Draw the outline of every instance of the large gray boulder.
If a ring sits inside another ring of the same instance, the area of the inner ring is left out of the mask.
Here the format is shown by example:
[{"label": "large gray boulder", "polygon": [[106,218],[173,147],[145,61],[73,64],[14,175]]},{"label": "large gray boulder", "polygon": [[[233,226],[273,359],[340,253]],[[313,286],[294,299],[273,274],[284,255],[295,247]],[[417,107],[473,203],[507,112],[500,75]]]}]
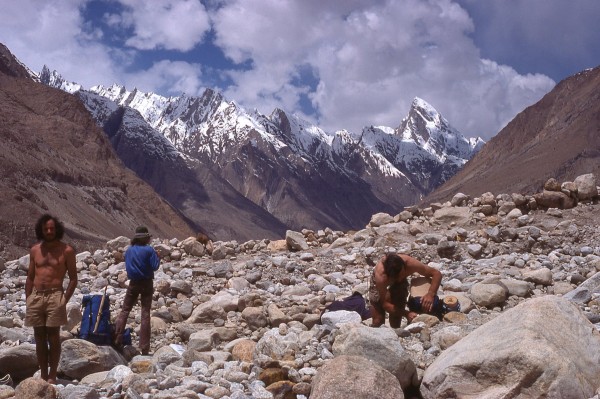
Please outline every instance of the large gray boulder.
[{"label": "large gray boulder", "polygon": [[418,385],[418,377],[415,365],[408,353],[402,346],[396,333],[391,328],[376,328],[370,327],[360,324],[344,324],[340,326],[340,331],[334,342],[332,349],[335,356],[347,355],[348,356],[361,356],[376,363],[393,374],[398,380],[403,389]]},{"label": "large gray boulder", "polygon": [[122,236],[120,236],[108,241],[105,246],[106,249],[110,251],[115,251],[120,249],[124,249],[126,247],[130,244],[130,238]]},{"label": "large gray boulder", "polygon": [[390,215],[386,213],[378,213],[373,215],[372,216],[368,226],[373,227],[377,227],[394,222],[394,218]]},{"label": "large gray boulder", "polygon": [[496,398],[591,398],[600,386],[600,334],[575,305],[563,298],[555,296],[547,296],[529,300],[507,311],[474,331],[443,352],[425,371],[420,391],[425,398],[459,397]]},{"label": "large gray boulder", "polygon": [[200,304],[195,308],[190,316],[185,322],[192,323],[212,323],[216,319],[226,319],[226,313],[222,306],[218,304],[211,301],[209,301]]},{"label": "large gray boulder", "polygon": [[290,329],[287,331],[282,331],[278,328],[273,328],[264,334],[255,346],[253,355],[254,359],[262,355],[264,355],[272,359],[281,360],[293,358],[296,353],[300,352],[303,347],[309,343],[312,338],[312,334],[308,331],[299,331],[295,329]]},{"label": "large gray boulder", "polygon": [[321,399],[370,399],[374,398],[383,399],[403,399],[404,395],[398,380],[388,371],[376,363],[360,356],[348,356],[342,355],[331,360],[320,368],[312,383],[311,398]]},{"label": "large gray boulder", "polygon": [[503,305],[507,297],[508,291],[506,287],[496,284],[478,283],[471,286],[470,293],[473,302],[479,306],[486,307],[490,307]]},{"label": "large gray boulder", "polygon": [[0,326],[0,342],[11,341],[15,342],[18,341],[27,341],[28,335],[26,330],[22,328],[11,328]]},{"label": "large gray boulder", "polygon": [[459,225],[465,225],[469,221],[472,216],[469,207],[444,207],[439,209],[434,212],[434,218],[441,223],[445,223],[449,224],[453,222]]},{"label": "large gray boulder", "polygon": [[354,311],[340,310],[338,311],[331,311],[323,313],[321,317],[321,323],[325,326],[331,327],[331,329],[339,327],[341,324],[346,323],[361,324],[362,320],[361,315]]},{"label": "large gray boulder", "polygon": [[9,347],[4,349],[0,349],[0,377],[9,373],[14,380],[20,380],[34,375],[38,368],[35,345],[27,343],[14,347]]},{"label": "large gray boulder", "polygon": [[80,385],[75,385],[69,384],[65,387],[60,389],[60,399],[99,399],[100,395],[97,390],[90,386]]},{"label": "large gray boulder", "polygon": [[205,253],[205,246],[201,243],[194,237],[189,237],[182,241],[181,246],[187,254],[198,257],[202,257]]},{"label": "large gray boulder", "polygon": [[71,339],[63,342],[61,348],[62,352],[60,358],[58,370],[71,378],[80,379],[87,375],[101,371],[109,370],[118,365],[126,363],[125,359],[110,346],[98,346],[88,341],[77,339]]},{"label": "large gray boulder", "polygon": [[578,191],[578,200],[590,200],[594,198],[598,197],[598,190],[596,184],[596,179],[594,174],[586,174],[577,177],[574,182],[577,187]]},{"label": "large gray boulder", "polygon": [[505,286],[508,291],[508,295],[514,295],[520,297],[525,297],[529,296],[532,290],[531,284],[525,281],[518,280],[510,278],[500,280],[501,284]]},{"label": "large gray boulder", "polygon": [[294,251],[307,250],[309,247],[302,233],[290,230],[287,229],[285,239],[288,250]]},{"label": "large gray boulder", "polygon": [[535,200],[538,205],[545,208],[549,208],[568,209],[573,208],[576,204],[576,200],[563,193],[558,191],[551,191],[545,190],[541,193],[537,193],[533,195]]}]

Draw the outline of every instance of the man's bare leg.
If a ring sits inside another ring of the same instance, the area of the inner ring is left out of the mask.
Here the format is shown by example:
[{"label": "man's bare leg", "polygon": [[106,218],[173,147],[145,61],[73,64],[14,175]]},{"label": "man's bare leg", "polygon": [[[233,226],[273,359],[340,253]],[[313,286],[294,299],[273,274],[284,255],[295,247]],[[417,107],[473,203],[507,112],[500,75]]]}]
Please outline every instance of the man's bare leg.
[{"label": "man's bare leg", "polygon": [[391,328],[398,328],[400,327],[402,318],[401,315],[394,313],[390,313],[389,316],[389,323]]},{"label": "man's bare leg", "polygon": [[56,384],[57,376],[57,371],[60,358],[61,351],[60,334],[60,327],[47,327],[47,331],[49,346],[49,361],[48,361],[50,368],[47,381],[52,384]]},{"label": "man's bare leg", "polygon": [[47,327],[43,326],[41,327],[34,327],[34,334],[36,345],[36,352],[38,364],[40,368],[41,378],[47,381],[48,379],[48,358],[49,354],[48,347],[48,338]]},{"label": "man's bare leg", "polygon": [[379,327],[384,324],[385,320],[385,313],[382,313],[378,308],[373,306],[374,305],[370,305],[370,308],[372,320],[372,327]]}]

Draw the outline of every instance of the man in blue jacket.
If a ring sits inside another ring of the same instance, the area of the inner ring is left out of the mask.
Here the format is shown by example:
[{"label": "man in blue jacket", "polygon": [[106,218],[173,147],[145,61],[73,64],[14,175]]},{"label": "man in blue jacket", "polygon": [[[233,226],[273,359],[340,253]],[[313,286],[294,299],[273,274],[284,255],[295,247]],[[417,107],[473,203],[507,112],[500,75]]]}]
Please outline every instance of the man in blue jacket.
[{"label": "man in blue jacket", "polygon": [[140,297],[141,307],[141,321],[139,337],[139,345],[142,355],[148,355],[150,348],[150,337],[151,333],[150,316],[150,312],[152,303],[154,271],[158,270],[160,262],[156,251],[149,244],[151,237],[146,226],[139,226],[136,231],[130,245],[125,254],[125,261],[127,274],[130,281],[126,292],[122,309],[116,321],[115,334],[115,346],[122,347],[123,334],[129,313],[137,302],[138,296]]}]

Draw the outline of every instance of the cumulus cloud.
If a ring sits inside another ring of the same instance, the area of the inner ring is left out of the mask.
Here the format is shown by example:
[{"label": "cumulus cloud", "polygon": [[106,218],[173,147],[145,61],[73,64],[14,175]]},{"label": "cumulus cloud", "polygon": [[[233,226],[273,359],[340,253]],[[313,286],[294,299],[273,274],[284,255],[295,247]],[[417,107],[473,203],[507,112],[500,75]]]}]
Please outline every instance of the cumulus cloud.
[{"label": "cumulus cloud", "polygon": [[120,21],[124,26],[133,28],[133,34],[124,44],[141,50],[145,50],[161,48],[171,50],[188,51],[194,48],[197,44],[201,43],[206,32],[210,30],[210,22],[205,8],[198,0],[154,0],[150,1],[130,0],[120,0],[120,3],[126,6],[126,10],[120,15]]},{"label": "cumulus cloud", "polygon": [[122,83],[130,89],[134,87],[142,91],[147,92],[151,91],[163,95],[167,95],[176,96],[185,93],[189,95],[201,95],[205,88],[201,79],[202,73],[202,69],[200,65],[179,61],[162,60],[153,64],[150,68],[142,71],[137,71],[133,74],[126,74]]},{"label": "cumulus cloud", "polygon": [[50,2],[41,2],[29,0],[16,2],[5,2],[0,13],[0,40],[26,65],[34,71],[40,72],[44,64],[58,71],[64,76],[87,87],[101,83],[105,84],[118,81],[124,67],[131,62],[132,54],[120,49],[110,49],[97,41],[103,34],[87,25],[82,15],[83,2],[76,0],[58,0]]},{"label": "cumulus cloud", "polygon": [[[554,81],[541,71],[552,70],[546,66],[575,65],[574,60],[591,60],[599,50],[599,31],[593,28],[600,11],[597,1],[582,0],[566,5],[560,0],[513,0],[509,9],[499,0],[347,0],[343,1],[291,0],[57,0],[50,2],[23,0],[4,4],[0,17],[0,40],[25,64],[38,72],[44,63],[85,87],[116,83],[166,95],[199,94],[212,75],[228,99],[267,114],[278,107],[303,115],[329,131],[345,128],[356,132],[368,125],[398,126],[408,111],[413,97],[421,97],[430,103],[464,134],[488,139],[525,107],[534,103],[553,87]],[[211,47],[211,43],[220,48],[213,54],[231,61],[226,65],[202,61],[199,53]],[[90,18],[89,9],[92,5],[103,12]],[[552,22],[545,25],[538,22],[537,14]]]},{"label": "cumulus cloud", "polygon": [[[313,2],[287,2],[276,0],[228,1],[213,17],[217,43],[232,60],[238,63],[251,61],[252,69],[244,72],[237,71],[232,76],[235,83],[226,93],[231,97],[266,112],[265,105],[280,102],[282,92],[286,93],[284,105],[293,111],[301,110],[299,98],[307,93],[318,113],[318,122],[329,131],[344,128],[357,131],[367,124],[397,126],[408,111],[413,98],[419,96],[430,103],[466,135],[491,137],[519,111],[536,101],[555,85],[552,80],[541,75],[519,75],[514,69],[483,59],[470,37],[474,29],[473,21],[464,9],[450,0],[430,1],[410,0],[327,4],[317,8]],[[305,86],[292,84],[298,68],[308,63],[318,78],[317,86],[309,89]]]}]

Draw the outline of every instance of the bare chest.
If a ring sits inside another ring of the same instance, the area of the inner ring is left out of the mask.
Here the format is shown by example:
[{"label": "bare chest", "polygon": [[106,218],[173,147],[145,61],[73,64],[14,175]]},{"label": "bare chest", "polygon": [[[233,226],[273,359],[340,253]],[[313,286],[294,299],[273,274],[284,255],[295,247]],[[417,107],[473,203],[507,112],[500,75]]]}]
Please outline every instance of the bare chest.
[{"label": "bare chest", "polygon": [[65,268],[65,258],[63,252],[59,249],[53,249],[49,250],[41,249],[34,254],[34,263],[37,269],[43,269],[48,268],[57,270],[61,270]]}]

